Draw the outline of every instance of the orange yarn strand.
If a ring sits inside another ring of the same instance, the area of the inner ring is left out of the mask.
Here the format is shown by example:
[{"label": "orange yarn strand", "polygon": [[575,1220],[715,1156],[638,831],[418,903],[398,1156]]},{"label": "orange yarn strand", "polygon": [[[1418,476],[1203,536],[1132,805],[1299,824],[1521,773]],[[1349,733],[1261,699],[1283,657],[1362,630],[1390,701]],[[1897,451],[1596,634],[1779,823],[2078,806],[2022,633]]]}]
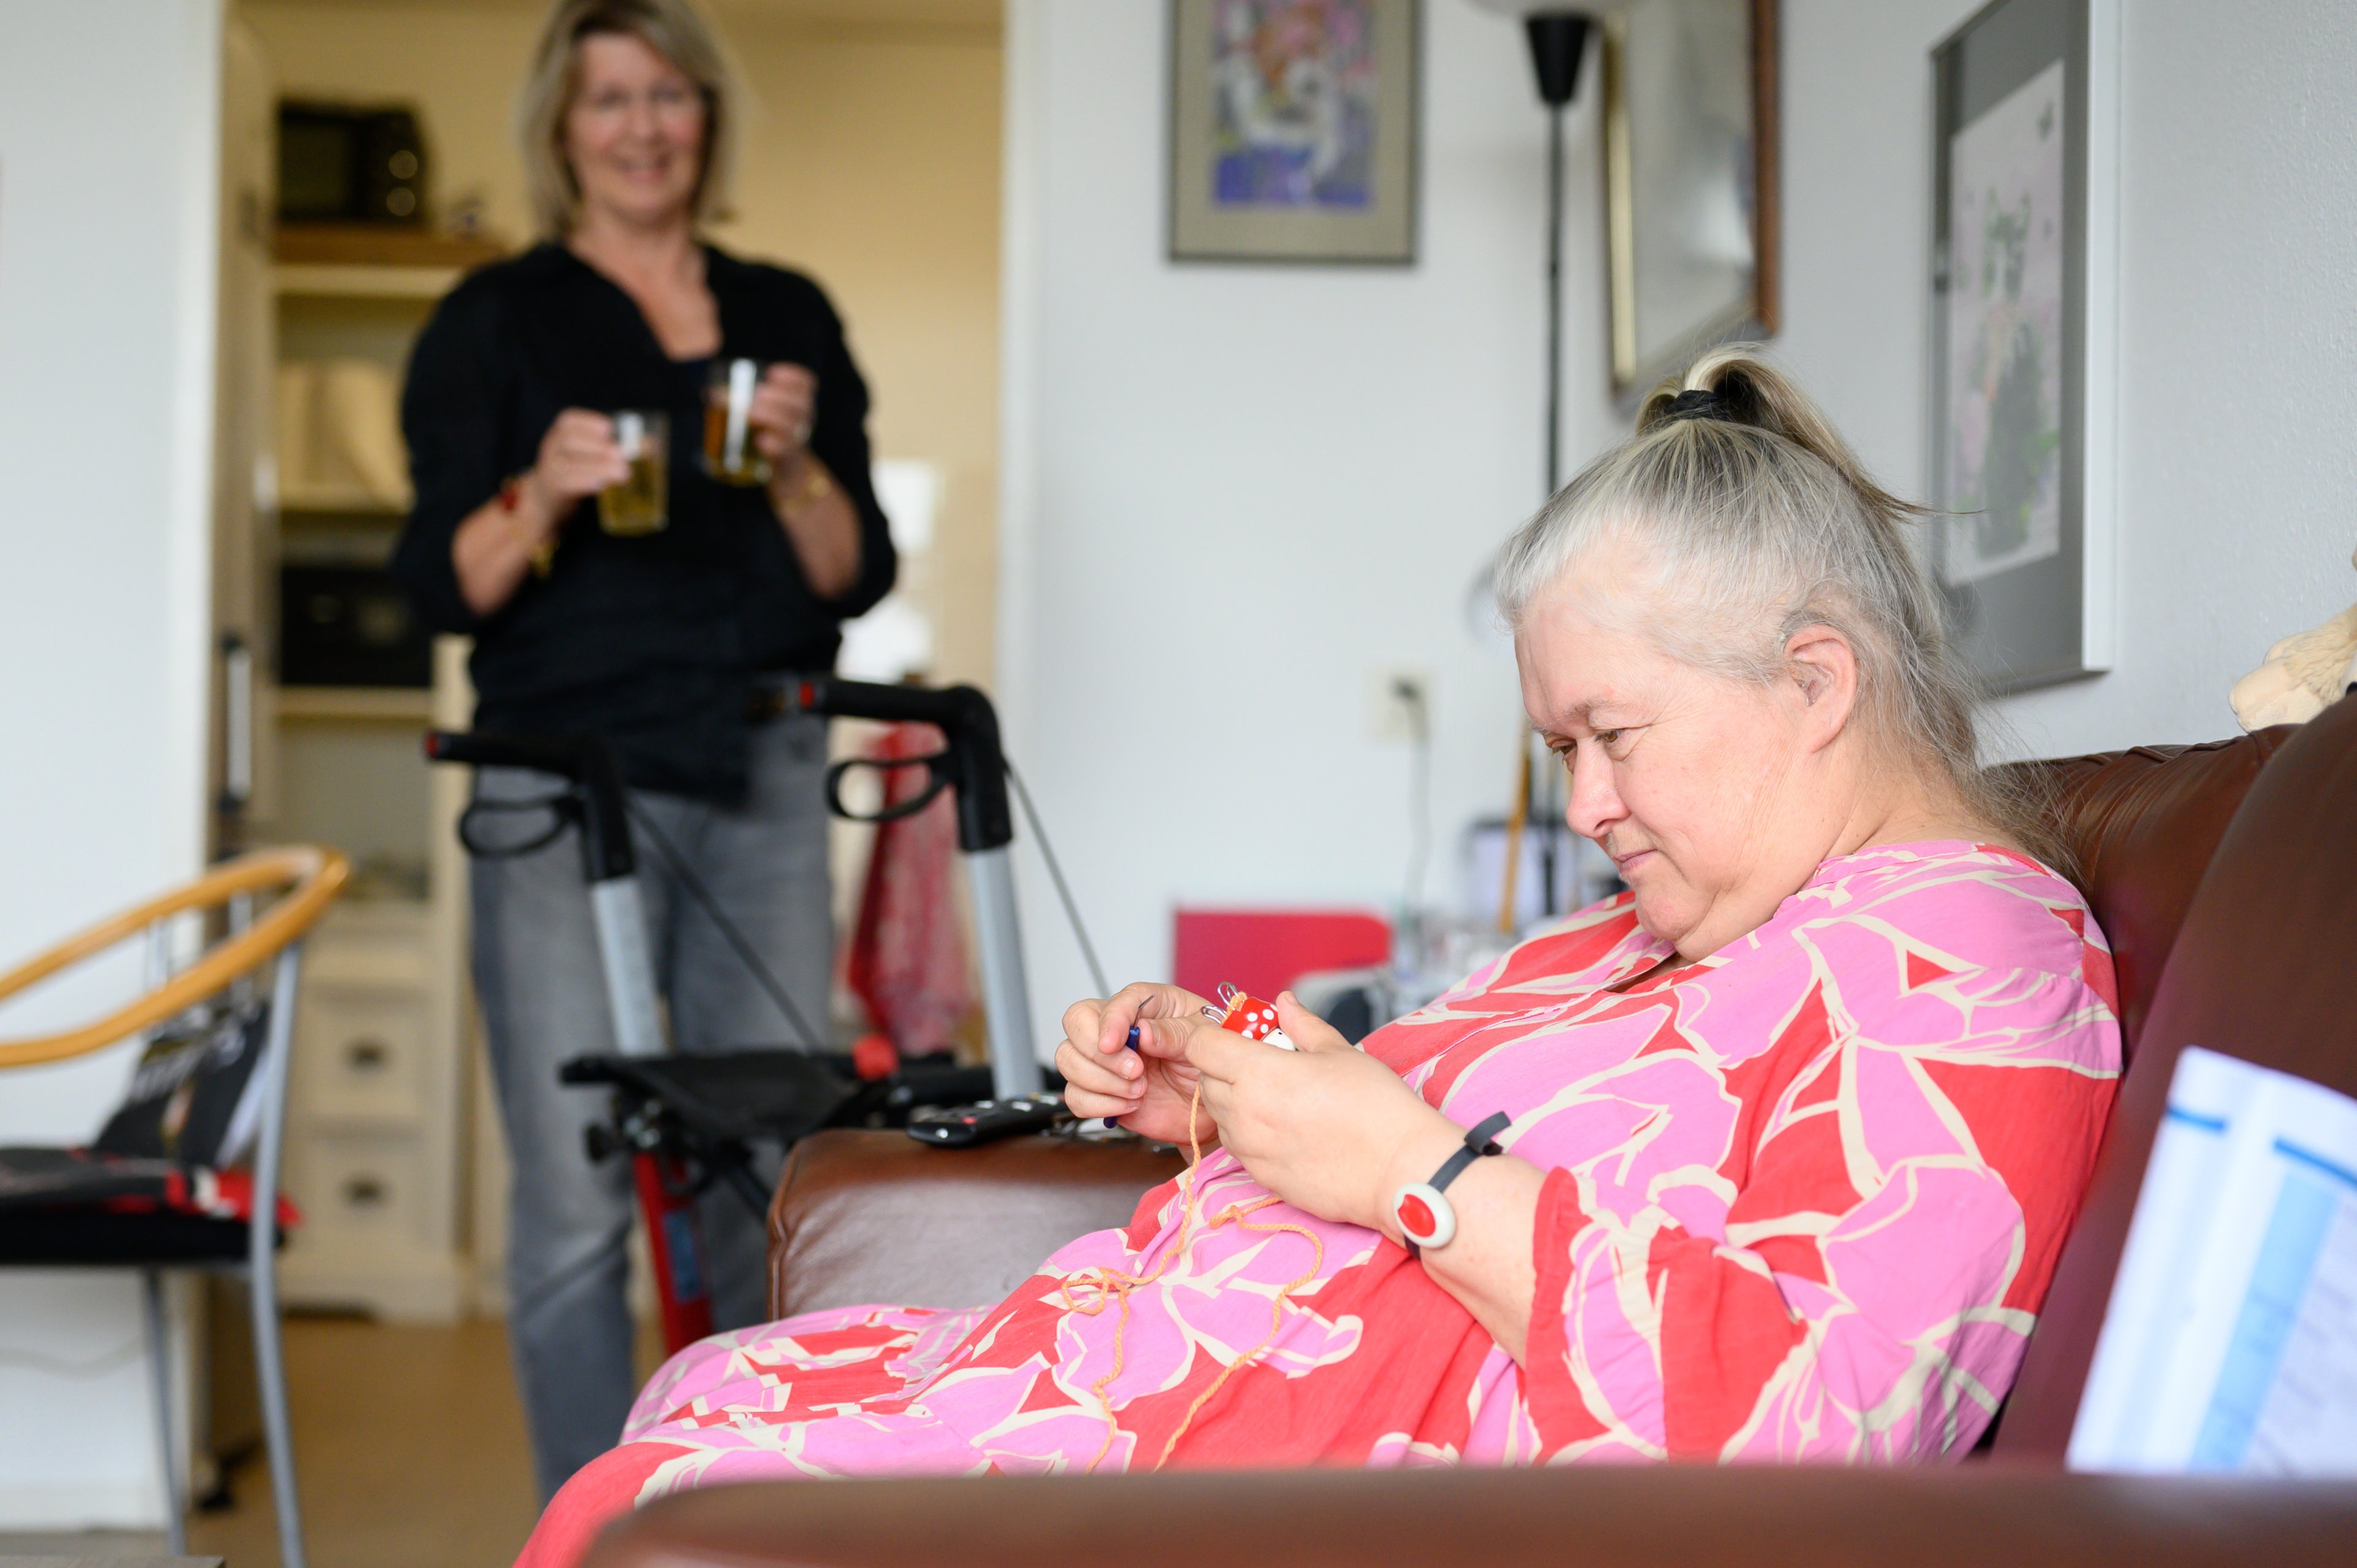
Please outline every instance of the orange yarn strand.
[{"label": "orange yarn strand", "polygon": [[[1185,1177],[1186,1190],[1179,1232],[1152,1272],[1141,1277],[1102,1266],[1074,1280],[1066,1280],[1059,1288],[1059,1295],[1067,1310],[1080,1316],[1096,1316],[1103,1310],[1109,1297],[1118,1305],[1112,1368],[1092,1384],[1091,1391],[1101,1405],[1107,1428],[1104,1440],[1085,1468],[1091,1475],[1109,1452],[1121,1432],[1106,1390],[1124,1369],[1130,1292],[1158,1282],[1174,1259],[1183,1255],[1198,1203],[1199,1168],[1202,1155],[1196,1120],[1200,1101],[1200,1077],[1190,1099],[1189,1122],[1190,1162]],[[1092,1305],[1082,1306],[1070,1294],[1075,1283],[1097,1291]]]},{"label": "orange yarn strand", "polygon": [[1157,1470],[1168,1462],[1178,1443],[1189,1428],[1195,1418],[1235,1370],[1259,1358],[1273,1346],[1282,1328],[1282,1313],[1291,1293],[1314,1280],[1323,1265],[1323,1240],[1305,1227],[1289,1223],[1254,1225],[1240,1217],[1279,1200],[1274,1196],[1246,1207],[1232,1206],[1210,1222],[1211,1229],[1227,1219],[1234,1219],[1240,1229],[1263,1233],[1291,1232],[1309,1240],[1315,1251],[1309,1268],[1278,1291],[1273,1300],[1271,1325],[1268,1334],[1255,1348],[1230,1362],[1195,1400],[1171,1434],[1155,1466]]},{"label": "orange yarn strand", "polygon": [[[1130,1295],[1134,1290],[1157,1283],[1174,1261],[1185,1255],[1198,1211],[1201,1151],[1197,1122],[1201,1095],[1200,1077],[1190,1098],[1189,1120],[1189,1160],[1179,1230],[1152,1272],[1140,1276],[1102,1266],[1061,1283],[1058,1293],[1066,1311],[1084,1316],[1102,1314],[1109,1300],[1118,1305],[1112,1367],[1090,1387],[1102,1408],[1106,1426],[1105,1438],[1085,1469],[1092,1474],[1120,1435],[1120,1426],[1107,1390],[1124,1369]],[[1290,1223],[1251,1225],[1244,1217],[1280,1200],[1273,1194],[1249,1204],[1231,1205],[1205,1222],[1207,1231],[1232,1221],[1243,1230],[1265,1233],[1291,1232],[1311,1242],[1314,1256],[1308,1271],[1278,1290],[1273,1300],[1269,1332],[1258,1345],[1229,1363],[1193,1402],[1169,1438],[1153,1467],[1161,1468],[1202,1409],[1238,1369],[1256,1359],[1272,1347],[1282,1329],[1283,1312],[1292,1292],[1316,1280],[1323,1263],[1323,1240],[1306,1227]],[[1076,1284],[1096,1293],[1087,1305],[1076,1301],[1071,1293]]]}]

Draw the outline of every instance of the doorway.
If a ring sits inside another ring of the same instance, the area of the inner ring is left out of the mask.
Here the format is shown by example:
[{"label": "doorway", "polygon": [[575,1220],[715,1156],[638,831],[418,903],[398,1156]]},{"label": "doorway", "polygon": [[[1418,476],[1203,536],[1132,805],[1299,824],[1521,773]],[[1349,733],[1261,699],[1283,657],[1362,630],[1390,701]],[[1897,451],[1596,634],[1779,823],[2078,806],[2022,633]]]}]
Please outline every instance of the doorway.
[{"label": "doorway", "polygon": [[[429,725],[464,726],[473,705],[456,639],[399,671],[323,660],[312,623],[361,615],[410,502],[396,421],[398,389],[411,344],[442,295],[471,268],[519,252],[535,238],[509,121],[544,0],[232,0],[225,85],[221,441],[216,622],[250,657],[250,757],[221,756],[217,782],[242,769],[246,800],[217,825],[221,847],[321,839],[350,849],[366,875],[315,940],[296,1035],[288,1178],[307,1220],[285,1255],[289,1302],[324,1317],[295,1367],[317,1380],[371,1357],[434,1355],[504,1373],[479,1354],[485,1321],[500,1313],[505,1168],[478,1055],[465,980],[464,861],[451,832],[464,781],[428,776],[417,742]],[[903,567],[894,596],[846,632],[845,673],[990,685],[996,643],[1001,0],[710,0],[751,102],[730,215],[710,235],[731,252],[806,272],[832,296],[874,395],[870,431]],[[422,205],[410,223],[274,223],[277,105],[286,102],[409,112],[423,154]],[[377,1484],[304,1437],[296,1391],[298,1472],[307,1495]],[[268,1507],[257,1471],[231,1477],[238,1514]],[[450,1435],[512,1445],[513,1423],[472,1422]],[[506,1561],[519,1539],[453,1546],[455,1554]],[[838,904],[861,852],[849,837],[838,850]],[[520,1455],[485,1457],[485,1475],[526,1476]],[[486,1531],[512,1533],[514,1513],[485,1509]],[[353,1555],[314,1531],[319,1561]],[[353,1510],[313,1506],[321,1530]]]}]

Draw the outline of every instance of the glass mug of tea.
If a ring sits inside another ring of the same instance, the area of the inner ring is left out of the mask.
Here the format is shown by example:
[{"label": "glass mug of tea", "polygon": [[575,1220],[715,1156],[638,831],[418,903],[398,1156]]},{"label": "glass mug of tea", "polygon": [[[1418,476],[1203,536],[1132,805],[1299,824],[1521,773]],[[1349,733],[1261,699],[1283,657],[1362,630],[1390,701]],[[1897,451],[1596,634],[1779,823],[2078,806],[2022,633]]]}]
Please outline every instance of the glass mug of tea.
[{"label": "glass mug of tea", "polygon": [[768,483],[772,467],[757,448],[749,421],[750,403],[768,367],[759,360],[741,359],[715,359],[707,374],[702,466],[712,478],[724,484],[748,487]]},{"label": "glass mug of tea", "polygon": [[640,536],[662,531],[667,525],[667,480],[668,418],[662,411],[620,411],[612,415],[615,439],[630,469],[627,479],[598,493],[598,512],[602,530],[612,536]]}]

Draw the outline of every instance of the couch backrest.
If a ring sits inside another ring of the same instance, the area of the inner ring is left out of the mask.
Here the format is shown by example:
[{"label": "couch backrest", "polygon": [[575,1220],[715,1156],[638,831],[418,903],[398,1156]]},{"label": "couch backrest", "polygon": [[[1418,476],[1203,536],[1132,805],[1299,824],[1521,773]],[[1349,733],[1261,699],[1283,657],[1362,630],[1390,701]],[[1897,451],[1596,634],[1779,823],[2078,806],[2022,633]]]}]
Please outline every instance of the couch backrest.
[{"label": "couch backrest", "polygon": [[2246,792],[2266,762],[2296,731],[2279,726],[2251,736],[2201,746],[2142,747],[2122,752],[2014,765],[2020,771],[2043,775],[2054,800],[2061,832],[2075,860],[2075,874],[2112,948],[2119,984],[2123,1029],[2131,1058],[2142,1034],[2160,975],[2202,875]]},{"label": "couch backrest", "polygon": [[[1994,1445],[1996,1455],[2053,1465],[2061,1463],[2177,1056],[2190,1043],[2304,1077],[2345,1092],[2357,1092],[2357,1016],[2344,972],[2357,944],[2357,701],[2344,701],[2289,736],[2277,731],[2166,759],[2156,771],[2165,773],[2190,760],[2201,770],[2237,769],[2236,748],[2273,754],[2226,826],[2170,940],[2159,941],[2158,983],[2152,985],[2084,1206],[2065,1247]],[[2114,888],[2115,909],[2096,908],[2115,943],[2151,940],[2163,920],[2165,886],[2147,886],[2133,898]],[[2147,842],[2158,864],[2181,865],[2179,846],[2138,820],[2121,826],[2123,846]],[[2151,808],[2174,812],[2188,832],[2209,821],[2203,812],[2181,809],[2166,785],[2153,783]]]}]

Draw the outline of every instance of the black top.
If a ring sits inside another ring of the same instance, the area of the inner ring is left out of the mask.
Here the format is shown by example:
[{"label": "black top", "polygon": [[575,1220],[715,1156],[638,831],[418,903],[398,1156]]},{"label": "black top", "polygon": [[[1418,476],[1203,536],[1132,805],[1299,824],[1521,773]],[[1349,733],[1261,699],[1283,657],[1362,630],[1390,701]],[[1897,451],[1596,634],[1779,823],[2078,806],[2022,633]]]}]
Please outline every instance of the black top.
[{"label": "black top", "polygon": [[[438,630],[472,634],[477,728],[523,733],[606,735],[632,786],[724,800],[742,797],[748,769],[748,685],[759,671],[832,669],[842,620],[873,607],[893,585],[897,559],[871,482],[866,388],[848,352],[840,322],[820,287],[803,275],[705,249],[707,283],[717,304],[723,355],[806,365],[819,382],[810,447],[835,477],[861,517],[860,575],[842,597],[823,600],[812,591],[762,488],[722,486],[701,469],[703,363],[668,360],[639,307],[618,285],[562,247],[547,244],[470,274],[440,303],[412,353],[402,408],[416,502],[396,547],[392,569],[425,620]],[[563,409],[669,411],[668,529],[638,538],[605,534],[592,497],[565,522],[549,575],[528,575],[511,599],[489,617],[475,617],[460,596],[450,550],[458,523],[534,463],[543,436]]]}]

